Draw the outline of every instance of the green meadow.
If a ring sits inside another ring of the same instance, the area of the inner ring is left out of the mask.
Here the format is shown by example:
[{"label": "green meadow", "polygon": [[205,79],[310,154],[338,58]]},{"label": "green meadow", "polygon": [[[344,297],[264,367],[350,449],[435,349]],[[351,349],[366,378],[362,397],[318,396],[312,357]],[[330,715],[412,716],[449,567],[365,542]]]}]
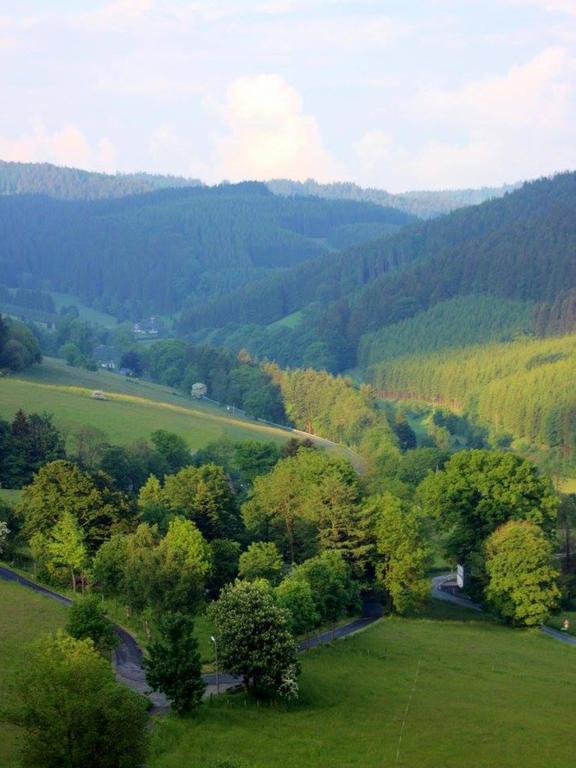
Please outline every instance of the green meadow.
[{"label": "green meadow", "polygon": [[111,315],[97,310],[85,304],[79,297],[65,293],[51,292],[52,297],[57,311],[64,307],[75,306],[78,310],[79,318],[87,322],[100,325],[106,328],[115,328],[118,324],[117,319]]},{"label": "green meadow", "polygon": [[[149,768],[191,768],[216,766],[232,760],[243,768],[384,768],[396,766],[431,768],[503,768],[530,767],[567,768],[573,764],[573,720],[576,709],[576,649],[551,640],[537,630],[513,630],[449,605],[434,603],[424,614],[408,618],[388,617],[357,635],[302,656],[301,699],[295,706],[256,705],[239,693],[212,700],[190,718],[169,717],[155,722]],[[67,609],[19,586],[0,581],[0,700],[4,709],[10,702],[10,683],[18,666],[26,662],[27,644],[46,632],[63,626]],[[4,768],[17,768],[18,728],[0,721],[0,764]]]},{"label": "green meadow", "polygon": [[[112,443],[125,444],[140,438],[147,438],[157,428],[180,434],[194,451],[210,442],[223,438],[234,440],[271,440],[282,443],[288,436],[285,431],[254,422],[230,413],[223,408],[202,402],[194,402],[167,387],[130,379],[104,371],[91,372],[67,366],[64,362],[47,358],[42,365],[24,374],[16,374],[0,379],[0,417],[10,420],[19,407],[28,412],[47,412],[53,414],[55,423],[68,433],[76,427],[90,425],[103,431]],[[94,390],[102,390],[108,399],[103,401],[95,400],[91,395]]]},{"label": "green meadow", "polygon": [[17,585],[0,580],[0,767],[5,768],[17,768],[19,764],[16,755],[21,734],[18,728],[6,721],[6,710],[11,704],[11,688],[17,668],[26,663],[29,644],[39,638],[42,634],[55,631],[64,626],[66,619],[66,607]]},{"label": "green meadow", "polygon": [[409,618],[387,618],[358,635],[302,657],[301,702],[288,708],[252,704],[239,694],[213,701],[190,719],[169,718],[156,724],[151,768],[190,768],[223,765],[227,759],[244,768],[391,768],[398,765],[407,768],[537,768],[567,768],[574,764],[573,724],[576,707],[576,648],[557,643],[536,630],[513,630],[449,605],[434,604],[424,616]]}]

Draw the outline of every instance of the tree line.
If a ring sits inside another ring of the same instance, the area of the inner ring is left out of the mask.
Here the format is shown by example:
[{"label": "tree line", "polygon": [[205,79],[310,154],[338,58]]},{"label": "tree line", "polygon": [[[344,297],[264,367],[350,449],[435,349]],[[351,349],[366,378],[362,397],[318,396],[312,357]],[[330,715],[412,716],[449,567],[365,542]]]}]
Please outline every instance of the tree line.
[{"label": "tree line", "polygon": [[60,167],[47,163],[25,163],[0,161],[0,195],[46,195],[62,199],[74,199],[89,200],[118,197],[148,192],[169,187],[197,186],[202,183],[197,180],[165,175],[138,173],[123,174],[119,173],[113,175],[72,168]]},{"label": "tree line", "polygon": [[0,373],[3,369],[15,372],[23,370],[33,365],[41,362],[42,358],[40,348],[32,332],[24,325],[0,315]]},{"label": "tree line", "polygon": [[324,371],[293,369],[284,370],[273,364],[263,366],[280,388],[287,416],[298,429],[327,438],[355,449],[364,457],[374,460],[398,452],[401,444],[401,431],[405,424],[395,422],[386,411],[378,408],[374,390],[368,385],[355,387],[350,378],[332,375]]},{"label": "tree line", "polygon": [[576,340],[572,335],[561,338],[541,340],[523,339],[510,343],[468,347],[434,354],[395,359],[375,366],[371,370],[371,380],[376,389],[393,397],[451,404],[465,409],[479,422],[489,427],[495,437],[507,435],[524,440],[527,445],[542,446],[562,458],[572,460],[576,446],[575,435],[573,386]]}]

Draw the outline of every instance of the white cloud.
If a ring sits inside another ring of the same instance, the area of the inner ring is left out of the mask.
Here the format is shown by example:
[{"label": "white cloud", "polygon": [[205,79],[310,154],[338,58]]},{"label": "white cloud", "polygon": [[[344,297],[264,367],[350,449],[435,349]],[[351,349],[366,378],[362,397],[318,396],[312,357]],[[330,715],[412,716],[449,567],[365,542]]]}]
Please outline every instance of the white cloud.
[{"label": "white cloud", "polygon": [[108,138],[102,138],[92,146],[78,127],[70,124],[53,133],[48,133],[43,127],[39,127],[32,133],[13,139],[0,135],[0,157],[4,160],[9,160],[23,162],[52,162],[56,164],[72,167],[78,167],[98,171],[114,171],[116,159],[114,146]]},{"label": "white cloud", "polygon": [[154,0],[116,0],[98,9],[75,16],[70,20],[73,25],[92,30],[116,30],[132,26],[154,8]]},{"label": "white cloud", "polygon": [[576,3],[572,0],[505,0],[506,4],[523,5],[530,5],[542,8],[544,10],[551,13],[564,13],[569,15],[576,16]]},{"label": "white cloud", "polygon": [[452,90],[430,89],[417,95],[416,104],[418,115],[428,120],[467,126],[473,124],[485,128],[491,125],[502,126],[522,125],[533,119],[541,120],[565,106],[566,98],[573,89],[574,62],[564,48],[549,48],[542,52],[526,65],[512,67],[504,76],[473,82]]},{"label": "white cloud", "polygon": [[302,100],[298,92],[277,74],[237,78],[229,85],[224,115],[229,133],[217,142],[220,176],[233,180],[248,179],[268,179],[276,177],[303,179],[313,176],[321,180],[333,179],[335,175],[334,163],[324,146],[318,125],[314,117],[304,114],[302,110]]},{"label": "white cloud", "polygon": [[353,147],[364,181],[383,184],[389,188],[402,189],[425,186],[435,188],[503,183],[546,174],[569,167],[576,168],[576,144],[573,140],[573,128],[576,123],[576,61],[566,49],[550,47],[524,65],[514,67],[502,76],[469,83],[454,89],[431,89],[418,93],[412,104],[411,121],[425,138],[410,151],[401,141],[395,142],[387,132],[374,131],[363,136]]}]

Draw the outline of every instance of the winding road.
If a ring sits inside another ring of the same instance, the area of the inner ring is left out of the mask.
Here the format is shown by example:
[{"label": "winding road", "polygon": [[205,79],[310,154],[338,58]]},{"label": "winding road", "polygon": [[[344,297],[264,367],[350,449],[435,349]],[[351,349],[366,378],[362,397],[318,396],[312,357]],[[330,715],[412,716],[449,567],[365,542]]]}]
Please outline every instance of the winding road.
[{"label": "winding road", "polygon": [[[151,690],[148,686],[142,664],[143,652],[134,637],[122,627],[115,625],[118,643],[114,653],[114,664],[117,681],[129,688],[148,697],[153,705],[153,713],[169,709],[169,703],[162,693]],[[351,635],[376,622],[383,614],[382,606],[377,601],[365,601],[363,608],[363,616],[348,623],[300,642],[297,647],[300,653]],[[452,573],[432,578],[431,593],[432,598],[475,611],[483,611],[482,606],[455,593],[455,578]],[[6,567],[0,566],[0,578],[7,581],[17,583],[37,593],[66,606],[71,605],[72,600],[29,579]],[[205,673],[203,677],[206,687],[205,698],[240,686],[242,682],[240,678],[221,671],[218,676],[216,673]],[[543,625],[540,630],[550,637],[569,645],[576,645],[576,637]]]},{"label": "winding road", "polygon": [[[431,582],[431,596],[435,599],[441,600],[461,607],[476,611],[483,611],[482,606],[469,599],[463,597],[454,593],[455,585],[455,574],[445,574],[445,575],[434,577]],[[576,637],[565,632],[560,631],[550,627],[543,625],[540,628],[544,634],[565,644],[572,645],[576,645]]]},{"label": "winding road", "polygon": [[[148,697],[153,705],[153,713],[169,709],[169,703],[164,694],[150,689],[146,681],[145,673],[142,664],[143,652],[134,637],[122,627],[115,625],[118,643],[114,653],[114,664],[117,680],[128,688]],[[368,626],[378,620],[383,614],[382,608],[377,602],[365,601],[363,608],[363,616],[353,621],[299,643],[298,650],[302,652],[350,635]],[[9,568],[0,566],[0,579],[17,583],[37,593],[66,606],[71,606],[72,600],[30,580]],[[235,688],[242,684],[241,678],[224,672],[218,673],[206,673],[202,676],[206,685],[205,698]]]}]

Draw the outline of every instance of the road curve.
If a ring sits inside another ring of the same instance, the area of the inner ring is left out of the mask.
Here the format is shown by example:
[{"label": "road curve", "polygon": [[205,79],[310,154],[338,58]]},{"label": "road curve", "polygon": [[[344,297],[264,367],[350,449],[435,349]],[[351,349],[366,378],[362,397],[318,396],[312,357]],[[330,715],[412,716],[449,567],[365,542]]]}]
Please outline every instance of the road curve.
[{"label": "road curve", "polygon": [[[458,606],[476,611],[483,611],[482,606],[467,598],[462,597],[453,593],[453,589],[455,585],[455,574],[443,574],[445,575],[434,577],[431,581],[431,594],[432,598],[444,601]],[[543,633],[550,637],[568,645],[576,645],[576,637],[569,634],[544,625],[543,624],[540,628]]]},{"label": "road curve", "polygon": [[[170,706],[164,694],[151,690],[146,681],[145,673],[142,665],[143,653],[135,638],[122,627],[115,625],[118,643],[114,653],[114,666],[117,680],[130,689],[148,697],[153,705],[152,712],[167,711]],[[302,652],[331,642],[336,639],[342,639],[368,626],[378,620],[383,614],[381,606],[373,602],[365,602],[362,617],[339,627],[311,638],[298,644],[298,651]],[[0,566],[0,579],[17,583],[37,593],[66,606],[71,606],[72,600],[29,579],[4,566]],[[242,683],[241,678],[224,672],[218,673],[206,673],[202,676],[206,685],[205,697],[239,687]]]}]

